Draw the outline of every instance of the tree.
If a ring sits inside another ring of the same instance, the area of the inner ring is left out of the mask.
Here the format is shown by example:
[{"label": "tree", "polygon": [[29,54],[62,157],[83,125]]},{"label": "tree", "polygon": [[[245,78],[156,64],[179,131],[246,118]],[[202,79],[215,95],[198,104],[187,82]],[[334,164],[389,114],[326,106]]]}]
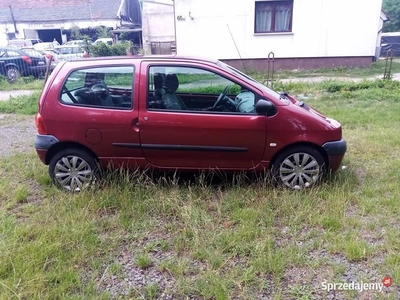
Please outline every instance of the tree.
[{"label": "tree", "polygon": [[385,23],[383,29],[384,32],[393,32],[400,31],[400,0],[383,0],[382,10],[389,16],[390,20],[390,22]]}]

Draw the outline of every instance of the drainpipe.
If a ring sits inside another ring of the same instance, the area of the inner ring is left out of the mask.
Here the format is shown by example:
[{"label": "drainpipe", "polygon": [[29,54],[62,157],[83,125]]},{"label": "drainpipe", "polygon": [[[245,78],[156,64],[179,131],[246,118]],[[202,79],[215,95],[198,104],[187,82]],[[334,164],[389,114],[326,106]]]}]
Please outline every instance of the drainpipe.
[{"label": "drainpipe", "polygon": [[19,33],[18,29],[17,28],[15,19],[13,13],[11,5],[9,7],[11,15],[12,20],[13,22],[15,33]]},{"label": "drainpipe", "polygon": [[174,23],[174,29],[175,45],[175,53],[177,56],[178,51],[177,53],[177,40],[176,25],[176,17],[175,4],[175,0],[171,0],[173,1],[173,7]]}]

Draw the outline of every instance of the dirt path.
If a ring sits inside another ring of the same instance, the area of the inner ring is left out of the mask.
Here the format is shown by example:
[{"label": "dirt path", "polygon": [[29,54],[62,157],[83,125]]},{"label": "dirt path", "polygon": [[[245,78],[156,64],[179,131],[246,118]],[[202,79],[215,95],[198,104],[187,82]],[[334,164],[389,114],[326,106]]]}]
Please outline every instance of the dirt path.
[{"label": "dirt path", "polygon": [[29,152],[34,150],[34,140],[36,132],[36,129],[34,120],[34,116],[30,115],[26,116],[24,115],[4,114],[0,114],[0,159],[17,153],[24,153]]}]

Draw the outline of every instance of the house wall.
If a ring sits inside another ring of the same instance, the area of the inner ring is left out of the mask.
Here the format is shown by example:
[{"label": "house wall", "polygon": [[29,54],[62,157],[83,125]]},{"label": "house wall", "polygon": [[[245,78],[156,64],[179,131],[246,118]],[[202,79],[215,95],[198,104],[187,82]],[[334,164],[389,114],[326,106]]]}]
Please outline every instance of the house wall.
[{"label": "house wall", "polygon": [[255,0],[249,0],[235,1],[234,6],[230,0],[201,0],[175,0],[175,8],[177,43],[177,51],[179,55],[193,55],[218,58],[227,60],[244,59],[265,59],[270,52],[274,52],[276,58],[300,58],[305,59],[309,58],[340,57],[374,57],[376,49],[377,37],[380,27],[380,19],[382,0],[321,0],[317,1],[303,0],[294,0],[293,8],[292,33],[254,34]]},{"label": "house wall", "polygon": [[154,1],[143,1],[142,25],[142,29],[143,47],[146,54],[151,54],[151,42],[168,42],[175,41],[174,17],[173,6],[171,1],[166,2]]}]

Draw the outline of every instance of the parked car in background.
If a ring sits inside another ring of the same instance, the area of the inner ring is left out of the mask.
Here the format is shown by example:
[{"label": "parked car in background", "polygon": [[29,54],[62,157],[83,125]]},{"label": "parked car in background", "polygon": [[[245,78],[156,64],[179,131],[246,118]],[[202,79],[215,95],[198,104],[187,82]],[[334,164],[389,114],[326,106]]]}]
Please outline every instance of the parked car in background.
[{"label": "parked car in background", "polygon": [[46,60],[44,56],[36,51],[29,51],[12,47],[0,47],[0,62],[4,62],[4,69],[1,75],[5,76],[10,83],[16,82],[20,76],[33,76],[37,78],[43,76],[46,71]]},{"label": "parked car in background", "polygon": [[73,46],[75,45],[82,46],[82,47],[87,45],[91,45],[93,43],[89,40],[71,40],[66,42],[62,45],[65,46]]},{"label": "parked car in background", "polygon": [[32,46],[35,50],[41,50],[39,51],[46,50],[53,50],[55,48],[55,44],[52,42],[43,42],[41,43],[37,43]]},{"label": "parked car in background", "polygon": [[34,55],[38,56],[41,55],[45,57],[46,61],[46,66],[51,66],[51,69],[55,68],[54,67],[58,62],[58,52],[57,52],[54,50],[48,49],[50,50],[36,50],[35,48],[31,47],[22,47],[24,48],[19,48],[22,50],[31,55],[31,54]]},{"label": "parked car in background", "polygon": [[51,64],[56,65],[59,61],[59,54],[56,50],[52,49],[54,50],[48,49],[44,49],[46,50],[38,51],[44,53],[45,56],[49,59],[50,59]]},{"label": "parked car in background", "polygon": [[396,56],[400,56],[400,32],[389,32],[387,33],[382,33],[381,36],[381,45],[380,43],[381,49],[380,55],[381,57],[392,56],[390,55]]},{"label": "parked car in background", "polygon": [[63,45],[55,48],[55,51],[59,52],[58,53],[58,60],[61,61],[68,61],[73,59],[80,58],[84,57],[86,52],[83,47],[82,47],[78,45]]},{"label": "parked car in background", "polygon": [[44,42],[40,39],[12,39],[14,40],[9,40],[9,46],[20,47],[30,47],[38,43],[42,43]]},{"label": "parked car in background", "polygon": [[106,43],[104,44],[112,45],[113,43],[113,39],[111,38],[100,38],[96,40],[93,44],[93,45],[97,45],[101,43]]},{"label": "parked car in background", "polygon": [[219,61],[179,57],[109,57],[82,59],[59,63],[49,78],[41,94],[36,119],[37,133],[34,146],[41,161],[49,166],[49,174],[55,184],[61,188],[70,191],[79,191],[92,184],[99,175],[99,169],[127,167],[146,169],[197,171],[201,170],[271,172],[277,184],[292,189],[302,189],[315,185],[325,174],[338,169],[346,151],[346,144],[342,137],[342,131],[340,123],[323,115],[304,103],[285,93],[278,93],[235,69]]}]

